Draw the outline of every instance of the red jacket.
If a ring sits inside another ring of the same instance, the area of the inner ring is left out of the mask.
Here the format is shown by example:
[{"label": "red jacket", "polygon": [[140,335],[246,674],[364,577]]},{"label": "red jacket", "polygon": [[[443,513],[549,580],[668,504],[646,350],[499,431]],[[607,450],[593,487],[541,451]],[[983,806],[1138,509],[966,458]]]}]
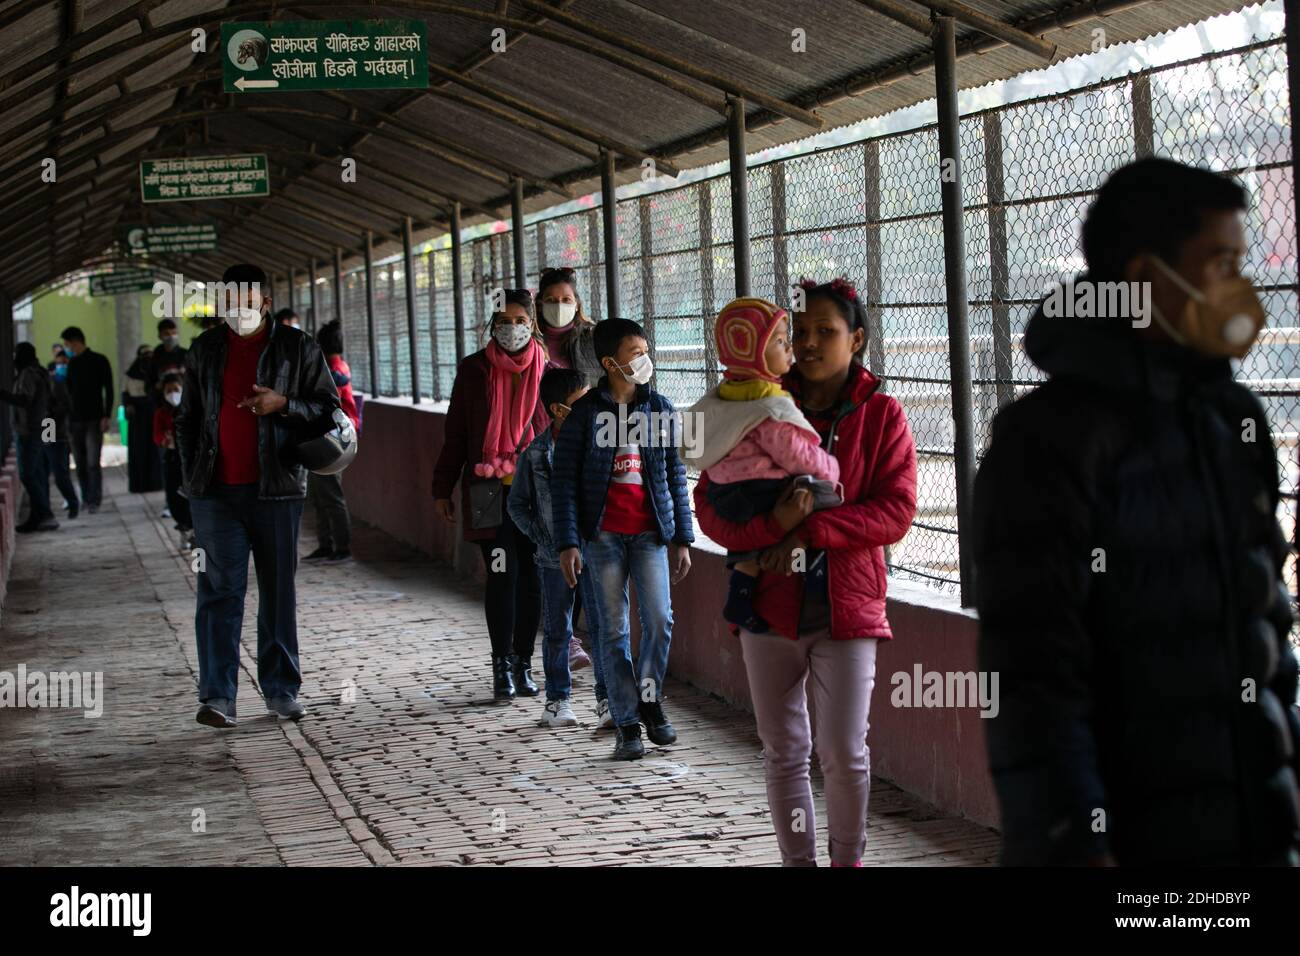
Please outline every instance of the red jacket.
[{"label": "red jacket", "polygon": [[155,409],[152,424],[152,434],[154,444],[160,447],[166,448],[168,438],[174,436],[174,418],[175,408],[165,403]]},{"label": "red jacket", "polygon": [[[482,461],[482,450],[490,414],[489,391],[490,366],[484,349],[467,356],[459,365],[453,386],[445,421],[443,446],[434,468],[432,491],[434,499],[450,498],[457,483],[461,486],[460,514],[463,519],[463,538],[467,541],[489,539],[496,536],[496,528],[474,530],[469,519],[469,482],[475,479],[473,467]],[[550,426],[550,419],[538,397],[533,417],[534,432],[538,434]]]},{"label": "red jacket", "polygon": [[[899,541],[909,529],[916,507],[916,450],[904,412],[896,399],[878,391],[879,379],[855,362],[843,394],[852,407],[841,414],[833,430],[832,451],[839,463],[845,504],[811,514],[798,528],[806,547],[827,550],[832,639],[893,638],[886,614],[887,579],[883,548]],[[760,549],[778,543],[785,535],[770,512],[742,524],[720,518],[707,499],[708,478],[701,476],[694,493],[699,526],[713,540],[734,551]],[[754,603],[755,611],[769,622],[774,632],[796,639],[804,586],[802,574],[762,573]],[[800,380],[794,371],[782,382],[800,404]]]}]

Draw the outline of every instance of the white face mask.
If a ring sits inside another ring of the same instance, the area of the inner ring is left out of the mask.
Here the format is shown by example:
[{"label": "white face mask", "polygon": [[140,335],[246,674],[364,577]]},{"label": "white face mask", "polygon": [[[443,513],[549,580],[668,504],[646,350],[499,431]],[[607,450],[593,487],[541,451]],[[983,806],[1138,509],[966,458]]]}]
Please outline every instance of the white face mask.
[{"label": "white face mask", "polygon": [[615,364],[630,382],[639,385],[648,384],[653,374],[653,363],[648,353],[644,353],[634,358],[626,367]]},{"label": "white face mask", "polygon": [[241,335],[246,335],[255,331],[262,322],[262,313],[260,308],[253,308],[241,305],[227,310],[226,320],[232,329]]},{"label": "white face mask", "polygon": [[181,401],[182,393],[181,391],[172,391],[165,394],[165,400],[170,404],[178,407]]},{"label": "white face mask", "polygon": [[504,322],[498,322],[493,331],[493,337],[501,348],[508,352],[515,352],[525,347],[532,335],[529,325]]},{"label": "white face mask", "polygon": [[545,302],[542,307],[544,320],[552,327],[561,328],[570,325],[575,318],[577,308],[576,303],[550,302]]}]

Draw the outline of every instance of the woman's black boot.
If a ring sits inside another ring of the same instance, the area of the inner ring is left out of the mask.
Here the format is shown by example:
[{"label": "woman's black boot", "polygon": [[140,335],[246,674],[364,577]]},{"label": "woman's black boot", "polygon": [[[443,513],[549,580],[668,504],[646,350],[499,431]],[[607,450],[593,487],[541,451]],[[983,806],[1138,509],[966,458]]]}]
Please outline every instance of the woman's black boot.
[{"label": "woman's black boot", "polygon": [[512,673],[510,658],[505,657],[493,656],[492,660],[494,697],[498,699],[512,699],[517,695]]},{"label": "woman's black boot", "polygon": [[531,673],[531,660],[515,655],[511,655],[510,660],[515,691],[518,695],[531,697],[539,694],[538,685],[533,681]]}]

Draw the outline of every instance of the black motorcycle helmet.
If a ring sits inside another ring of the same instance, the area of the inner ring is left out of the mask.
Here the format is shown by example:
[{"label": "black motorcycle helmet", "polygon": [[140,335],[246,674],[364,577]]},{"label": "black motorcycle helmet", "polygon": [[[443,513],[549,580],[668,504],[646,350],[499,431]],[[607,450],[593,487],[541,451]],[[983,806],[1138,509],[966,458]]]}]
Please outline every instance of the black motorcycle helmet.
[{"label": "black motorcycle helmet", "polygon": [[341,473],[357,455],[358,441],[356,431],[351,420],[341,408],[335,408],[331,416],[324,417],[296,431],[294,444],[290,446],[293,460],[307,468],[311,472],[322,475],[331,475]]}]

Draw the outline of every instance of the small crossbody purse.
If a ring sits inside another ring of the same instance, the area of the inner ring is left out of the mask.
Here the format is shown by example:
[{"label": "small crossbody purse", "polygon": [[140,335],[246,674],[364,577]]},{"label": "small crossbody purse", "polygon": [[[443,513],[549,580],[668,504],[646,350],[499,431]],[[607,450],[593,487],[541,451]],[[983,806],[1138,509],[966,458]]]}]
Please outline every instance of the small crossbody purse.
[{"label": "small crossbody purse", "polygon": [[[503,507],[506,487],[501,478],[475,478],[469,482],[470,523],[473,530],[482,530],[499,527],[503,523],[504,517]],[[514,451],[517,460],[525,443],[522,439]]]}]

